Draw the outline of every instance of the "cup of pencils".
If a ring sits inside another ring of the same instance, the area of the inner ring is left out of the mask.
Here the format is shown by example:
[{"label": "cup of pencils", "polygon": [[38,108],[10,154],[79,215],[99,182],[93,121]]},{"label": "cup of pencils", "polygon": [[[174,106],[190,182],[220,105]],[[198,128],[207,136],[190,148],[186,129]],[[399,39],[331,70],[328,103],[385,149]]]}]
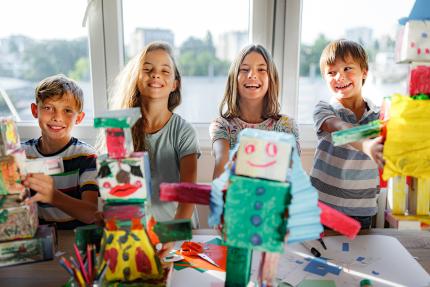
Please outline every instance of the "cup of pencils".
[{"label": "cup of pencils", "polygon": [[103,264],[101,256],[96,259],[96,248],[94,244],[88,244],[86,250],[83,255],[79,250],[76,244],[74,244],[75,257],[71,256],[67,259],[66,257],[62,256],[59,261],[59,264],[71,275],[71,279],[64,286],[77,286],[81,287],[92,286],[101,286],[107,264],[105,263]]}]

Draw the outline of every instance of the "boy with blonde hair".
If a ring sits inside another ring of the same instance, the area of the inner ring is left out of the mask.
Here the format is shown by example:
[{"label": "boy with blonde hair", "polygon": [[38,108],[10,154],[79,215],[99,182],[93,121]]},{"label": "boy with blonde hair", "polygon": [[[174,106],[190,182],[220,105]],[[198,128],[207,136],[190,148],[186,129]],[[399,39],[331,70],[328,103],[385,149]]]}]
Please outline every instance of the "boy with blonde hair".
[{"label": "boy with blonde hair", "polygon": [[316,106],[314,112],[314,122],[318,139],[318,145],[315,153],[313,167],[311,171],[311,181],[313,185],[319,192],[319,199],[323,202],[340,211],[359,220],[363,228],[370,228],[372,216],[377,212],[376,196],[379,191],[379,185],[378,166],[383,167],[382,148],[383,150],[382,137],[368,139],[342,146],[334,146],[331,137],[332,132],[368,123],[379,118],[379,109],[362,96],[362,88],[368,73],[368,57],[362,46],[355,42],[341,39],[330,43],[323,50],[320,60],[321,73],[333,95],[329,103],[321,101]]},{"label": "boy with blonde hair", "polygon": [[32,173],[27,175],[23,182],[25,186],[30,187],[34,194],[28,201],[39,203],[39,216],[42,222],[56,222],[59,228],[70,229],[80,225],[93,223],[97,209],[98,187],[95,180],[96,176],[96,154],[94,149],[89,145],[71,136],[72,129],[77,124],[81,123],[85,115],[83,111],[83,93],[80,87],[72,80],[62,75],[54,75],[41,81],[35,89],[35,103],[31,103],[31,111],[34,117],[38,119],[39,126],[41,130],[41,137],[27,141],[22,144],[28,158],[37,158],[57,156],[63,158],[64,173],[51,176],[40,173]]}]

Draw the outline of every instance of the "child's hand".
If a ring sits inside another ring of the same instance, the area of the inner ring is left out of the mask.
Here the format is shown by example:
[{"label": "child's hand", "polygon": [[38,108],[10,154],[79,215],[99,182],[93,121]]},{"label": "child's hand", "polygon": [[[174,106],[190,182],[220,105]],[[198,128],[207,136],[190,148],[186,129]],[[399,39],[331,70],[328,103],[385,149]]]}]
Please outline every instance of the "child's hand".
[{"label": "child's hand", "polygon": [[373,139],[368,139],[364,140],[363,145],[363,152],[367,154],[378,166],[381,170],[384,166],[385,162],[383,158],[383,138],[384,137],[380,136]]},{"label": "child's hand", "polygon": [[161,250],[158,251],[158,254],[160,258],[163,258],[167,256],[173,248],[175,243],[176,242],[170,242],[166,243],[163,243],[162,246]]},{"label": "child's hand", "polygon": [[53,202],[56,191],[54,185],[54,181],[51,176],[40,173],[29,173],[23,182],[24,186],[25,186],[37,192],[34,196],[27,200],[27,203],[30,204],[36,202],[40,202],[52,204]]}]

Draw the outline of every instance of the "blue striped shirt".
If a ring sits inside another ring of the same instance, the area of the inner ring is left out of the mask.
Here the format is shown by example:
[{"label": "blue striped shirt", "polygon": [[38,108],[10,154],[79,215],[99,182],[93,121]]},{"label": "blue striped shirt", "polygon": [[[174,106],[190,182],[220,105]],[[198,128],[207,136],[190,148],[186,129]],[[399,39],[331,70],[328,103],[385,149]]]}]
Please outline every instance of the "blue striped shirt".
[{"label": "blue striped shirt", "polygon": [[[72,137],[68,144],[59,151],[53,154],[44,154],[39,151],[38,146],[39,139],[32,139],[22,143],[22,148],[25,150],[27,158],[35,158],[59,156],[63,158],[64,172],[60,174],[53,175],[55,186],[56,189],[76,199],[81,199],[82,193],[87,191],[98,192],[98,186],[96,180],[97,171],[96,170],[96,153],[93,147]],[[57,222],[58,228],[71,229],[84,224],[76,220],[66,213],[55,207],[49,204],[43,203],[38,203],[38,211],[39,217],[42,221],[51,222]]]},{"label": "blue striped shirt", "polygon": [[367,109],[360,120],[357,121],[355,114],[350,110],[344,107],[334,99],[329,103],[321,101],[316,105],[314,112],[314,123],[318,138],[318,144],[315,153],[313,166],[310,177],[312,184],[319,192],[319,199],[323,202],[346,214],[353,216],[371,216],[377,213],[376,197],[379,190],[379,177],[376,163],[365,154],[350,145],[334,146],[332,142],[331,133],[325,132],[321,130],[321,126],[327,119],[336,117],[346,122],[356,125],[366,124],[379,118],[379,109],[367,101]]}]

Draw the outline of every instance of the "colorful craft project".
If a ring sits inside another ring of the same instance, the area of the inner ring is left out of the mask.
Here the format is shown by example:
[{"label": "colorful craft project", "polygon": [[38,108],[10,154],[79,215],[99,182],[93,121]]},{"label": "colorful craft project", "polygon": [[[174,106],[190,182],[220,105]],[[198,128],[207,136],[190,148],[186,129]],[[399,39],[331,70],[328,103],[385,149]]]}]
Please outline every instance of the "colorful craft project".
[{"label": "colorful craft project", "polygon": [[16,126],[12,118],[0,118],[0,156],[4,156],[9,154],[15,150],[19,149],[20,147],[20,141],[19,134],[18,134]]},{"label": "colorful craft project", "polygon": [[8,241],[17,239],[30,238],[35,235],[38,225],[37,205],[35,204],[28,205],[22,202],[19,195],[15,194],[16,195],[6,195],[0,196],[0,241]]},{"label": "colorful craft project", "polygon": [[400,62],[426,61],[430,61],[430,20],[409,20],[405,25],[400,28],[397,44],[397,60]]},{"label": "colorful craft project", "polygon": [[[108,154],[101,156],[97,159],[97,178],[100,188],[100,193],[104,203],[103,214],[105,225],[100,250],[102,260],[97,260],[98,283],[108,281],[107,284],[115,284],[131,286],[166,286],[170,272],[169,268],[163,269],[154,246],[159,243],[191,239],[191,221],[187,219],[164,222],[158,222],[145,211],[151,202],[151,181],[149,160],[147,152],[134,152],[131,137],[131,128],[140,116],[140,108],[110,111],[94,119],[94,126],[100,128],[106,128],[106,139]],[[79,249],[91,242],[85,241],[94,239],[98,233],[87,231],[77,234],[76,238]],[[103,264],[107,265],[107,270],[105,276],[101,272]],[[145,220],[148,222],[146,228],[142,225]],[[75,280],[82,281],[78,276]]]},{"label": "colorful craft project", "polygon": [[426,100],[414,100],[409,97],[396,94],[391,98],[390,119],[387,124],[387,135],[384,147],[383,154],[385,161],[383,176],[384,180],[397,175],[410,176],[421,178],[430,178],[430,171],[427,158],[430,158],[430,133],[427,132],[430,130],[430,101]]},{"label": "colorful craft project", "polygon": [[412,96],[423,94],[425,94],[430,95],[430,65],[427,65],[420,64],[416,65],[412,65],[409,76],[409,95]]},{"label": "colorful craft project", "polygon": [[331,208],[320,203],[325,215],[320,215],[317,192],[311,185],[309,179],[301,166],[294,137],[288,134],[250,129],[244,129],[239,136],[239,143],[230,156],[231,163],[224,173],[213,182],[210,194],[208,186],[195,184],[168,184],[164,183],[160,185],[160,199],[164,200],[211,205],[210,225],[216,225],[222,223],[221,216],[224,215],[223,230],[224,243],[227,247],[227,263],[226,286],[246,286],[249,280],[252,255],[252,249],[263,251],[263,257],[260,268],[261,274],[277,268],[277,261],[280,252],[283,252],[285,236],[288,229],[287,241],[290,243],[319,238],[322,228],[320,219],[334,229],[349,235],[351,239],[358,233],[360,226],[358,222],[338,212],[332,212]]},{"label": "colorful craft project", "polygon": [[113,110],[97,116],[94,120],[94,128],[106,128],[106,145],[109,158],[115,159],[116,158],[124,158],[131,154],[134,151],[131,133],[131,128],[141,116],[140,108],[129,108],[131,109]]},{"label": "colorful craft project", "polygon": [[113,201],[126,202],[130,200],[142,202],[147,199],[151,189],[150,178],[149,163],[147,153],[134,153],[126,158],[109,158],[105,156],[102,156],[97,159],[97,165],[98,173],[97,178],[100,189],[101,198],[109,202]]}]

